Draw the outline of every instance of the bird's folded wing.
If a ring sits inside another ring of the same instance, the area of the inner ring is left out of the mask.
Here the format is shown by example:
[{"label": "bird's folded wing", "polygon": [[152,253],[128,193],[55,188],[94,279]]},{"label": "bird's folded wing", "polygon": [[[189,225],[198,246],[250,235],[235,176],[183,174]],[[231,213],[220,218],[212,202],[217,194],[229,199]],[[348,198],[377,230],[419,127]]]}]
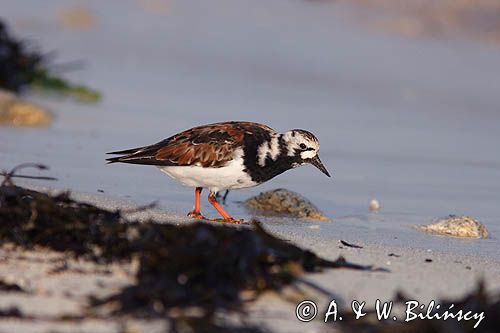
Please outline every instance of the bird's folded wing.
[{"label": "bird's folded wing", "polygon": [[254,134],[255,131],[274,131],[263,124],[245,122],[226,122],[196,127],[177,134],[153,145],[113,153],[117,154],[124,153],[124,156],[106,159],[109,163],[120,162],[126,163],[171,166],[189,166],[193,165],[207,167],[221,167],[233,159],[235,149],[243,145],[244,139],[246,134]]}]

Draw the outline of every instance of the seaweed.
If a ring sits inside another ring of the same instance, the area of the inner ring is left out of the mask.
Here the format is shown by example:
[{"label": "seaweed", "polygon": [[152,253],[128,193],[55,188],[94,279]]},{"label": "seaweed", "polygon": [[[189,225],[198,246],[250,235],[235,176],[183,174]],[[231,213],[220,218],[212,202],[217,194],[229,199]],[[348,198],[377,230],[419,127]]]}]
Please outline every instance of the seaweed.
[{"label": "seaweed", "polygon": [[34,74],[30,83],[32,88],[43,91],[52,92],[71,97],[76,100],[82,102],[97,102],[101,99],[101,95],[98,91],[91,89],[84,85],[71,83],[53,74],[47,69],[43,68],[39,68]]},{"label": "seaweed", "polygon": [[[173,320],[172,331],[178,330],[179,325],[198,325],[196,319],[191,316],[172,316],[172,311],[182,311],[195,307],[201,311],[199,318],[208,331],[235,331],[217,325],[213,318],[217,311],[243,312],[244,302],[257,298],[263,291],[279,291],[284,287],[301,281],[300,276],[305,272],[317,272],[327,268],[344,268],[364,270],[372,270],[372,266],[363,266],[348,262],[342,257],[332,261],[321,258],[314,254],[268,233],[258,222],[254,221],[252,227],[198,222],[183,225],[161,224],[153,221],[139,222],[126,219],[121,210],[111,211],[71,199],[69,192],[51,195],[16,186],[11,179],[19,167],[5,174],[8,178],[0,188],[0,242],[26,248],[43,247],[102,263],[138,260],[139,266],[136,276],[136,283],[122,289],[119,293],[103,299],[91,298],[89,310],[110,304],[114,304],[112,314],[129,314],[141,317],[158,317]],[[239,328],[243,332],[260,330],[244,326]]]},{"label": "seaweed", "polygon": [[4,180],[0,184],[0,186],[14,185],[12,178],[25,178],[29,179],[48,180],[58,180],[55,178],[51,177],[39,176],[19,175],[17,172],[22,169],[29,168],[35,168],[41,170],[48,170],[48,167],[46,165],[35,163],[24,163],[13,168],[9,171],[1,170],[0,175],[4,177]]},{"label": "seaweed", "polygon": [[13,306],[10,307],[6,309],[1,309],[0,307],[0,319],[1,317],[18,318],[26,318],[26,317],[17,307]]},{"label": "seaweed", "polygon": [[22,287],[15,283],[6,282],[6,281],[0,279],[0,292],[25,292],[25,291]]},{"label": "seaweed", "polygon": [[259,223],[254,223],[254,228],[236,228],[228,226],[217,226],[205,223],[198,223],[185,226],[150,224],[140,239],[140,268],[137,274],[137,284],[126,288],[120,293],[103,300],[95,301],[93,305],[100,305],[110,302],[117,302],[118,313],[133,313],[143,316],[154,316],[166,314],[172,308],[197,306],[203,308],[208,315],[215,309],[238,309],[242,306],[241,291],[245,290],[253,292],[255,297],[265,290],[279,290],[295,281],[302,272],[315,272],[325,268],[338,268],[371,269],[371,267],[360,266],[346,262],[343,258],[331,261],[320,258],[313,253],[274,237],[265,231]]},{"label": "seaweed", "polygon": [[16,39],[10,35],[6,25],[0,19],[0,87],[16,92],[20,92],[22,88],[29,84],[30,80],[34,77],[37,68],[43,65],[44,56],[37,52],[29,49],[25,42]]},{"label": "seaweed", "polygon": [[340,242],[343,246],[344,245],[348,247],[361,249],[362,248],[364,247],[362,246],[351,243],[346,242],[348,241],[340,240]]},{"label": "seaweed", "polygon": [[20,40],[11,35],[5,23],[0,19],[0,88],[18,93],[22,93],[28,88],[35,88],[43,91],[56,93],[67,96],[70,96],[76,100],[86,102],[96,102],[100,100],[101,96],[99,92],[82,85],[77,85],[69,82],[59,77],[49,68],[50,62],[50,54],[44,54],[31,44],[26,41]]},{"label": "seaweed", "polygon": [[[380,321],[377,319],[375,311],[368,312],[366,316],[361,320],[355,320],[353,316],[343,316],[344,320],[340,324],[340,331],[344,332],[369,333],[389,333],[393,332],[410,333],[418,333],[422,332],[435,333],[446,333],[450,332],[465,333],[490,333],[499,332],[500,328],[500,294],[490,295],[486,292],[485,286],[483,281],[479,281],[475,290],[474,290],[460,299],[450,300],[440,300],[435,303],[440,305],[439,309],[436,309],[432,312],[441,316],[453,305],[452,309],[457,311],[461,309],[465,315],[466,312],[477,313],[484,313],[484,319],[475,327],[477,320],[463,320],[459,321],[455,319],[441,320],[436,319],[428,320],[417,319],[408,322],[400,321],[384,320]],[[394,303],[402,304],[407,300],[414,299],[398,291],[394,299]]]},{"label": "seaweed", "polygon": [[171,324],[170,332],[174,333],[181,332],[211,333],[265,333],[269,331],[261,327],[255,326],[250,324],[237,326],[237,325],[229,323],[216,323],[215,321],[209,320],[205,317],[200,318],[186,317],[181,317],[174,320],[170,320],[170,326]]},{"label": "seaweed", "polygon": [[89,204],[73,201],[68,192],[53,196],[11,185],[0,187],[0,241],[7,242],[26,248],[40,246],[101,262],[128,260],[135,256],[141,261],[137,275],[138,283],[106,301],[120,301],[120,311],[155,314],[159,314],[174,306],[203,306],[207,308],[229,308],[240,304],[240,291],[247,289],[257,293],[267,290],[277,290],[292,282],[301,271],[312,272],[325,268],[371,269],[371,267],[352,264],[341,258],[331,261],[320,258],[311,252],[279,239],[266,232],[259,223],[255,223],[253,228],[242,228],[204,223],[189,224],[180,226],[150,222],[141,223],[126,220],[120,211],[108,211]]},{"label": "seaweed", "polygon": [[128,228],[119,212],[106,211],[92,205],[76,202],[70,198],[68,192],[53,196],[12,185],[8,186],[0,186],[0,241],[7,242],[30,249],[36,246],[42,246],[57,251],[67,251],[77,256],[83,256],[96,261],[102,261],[101,252],[105,251],[107,257],[120,257],[125,259],[131,256],[124,248],[128,248],[129,244],[125,234]]}]

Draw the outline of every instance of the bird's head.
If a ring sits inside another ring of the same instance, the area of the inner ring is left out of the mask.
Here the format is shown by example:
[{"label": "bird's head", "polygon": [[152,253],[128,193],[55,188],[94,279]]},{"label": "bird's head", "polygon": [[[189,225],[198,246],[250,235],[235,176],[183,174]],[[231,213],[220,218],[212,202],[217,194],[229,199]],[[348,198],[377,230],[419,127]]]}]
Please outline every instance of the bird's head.
[{"label": "bird's head", "polygon": [[292,166],[296,167],[305,164],[311,164],[318,168],[322,172],[329,177],[331,176],[321,161],[318,154],[320,146],[318,139],[311,133],[307,131],[298,129],[294,129],[284,133],[283,136],[287,149],[287,155],[293,158],[294,162]]}]

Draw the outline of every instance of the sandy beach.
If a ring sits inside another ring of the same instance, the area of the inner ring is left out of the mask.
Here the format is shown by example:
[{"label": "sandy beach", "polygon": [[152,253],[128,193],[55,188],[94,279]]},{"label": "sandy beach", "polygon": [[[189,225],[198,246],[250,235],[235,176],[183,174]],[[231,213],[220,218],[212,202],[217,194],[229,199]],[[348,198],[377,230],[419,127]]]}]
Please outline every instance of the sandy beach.
[{"label": "sandy beach", "polygon": [[[385,272],[334,270],[305,275],[304,279],[331,293],[329,297],[303,284],[304,295],[291,300],[269,293],[248,305],[249,315],[245,320],[268,328],[272,332],[325,332],[322,317],[331,298],[348,307],[353,300],[366,301],[368,307],[378,299],[390,301],[398,290],[423,304],[442,299],[458,299],[473,291],[482,279],[490,295],[500,293],[500,205],[500,155],[496,153],[500,141],[499,46],[461,39],[410,38],[388,34],[359,24],[348,6],[332,2],[276,1],[257,5],[250,1],[219,1],[209,4],[181,1],[128,1],[119,3],[92,1],[79,4],[93,17],[71,26],[60,15],[72,7],[64,1],[49,0],[42,7],[35,1],[7,4],[1,14],[17,35],[37,42],[45,50],[56,50],[59,61],[83,60],[84,69],[62,73],[73,81],[84,82],[102,92],[103,100],[97,104],[83,104],[31,92],[23,97],[51,111],[56,118],[50,128],[0,127],[0,169],[8,169],[25,162],[44,163],[51,170],[31,174],[57,177],[56,182],[16,180],[16,184],[45,192],[70,190],[74,198],[108,209],[127,209],[157,201],[157,208],[130,216],[143,220],[151,217],[161,223],[192,224],[185,214],[192,208],[193,191],[164,176],[156,168],[124,165],[105,165],[106,152],[149,144],[196,125],[226,120],[247,120],[265,123],[279,131],[302,127],[313,131],[321,141],[321,158],[334,177],[328,179],[311,166],[289,171],[258,187],[231,192],[225,207],[235,216],[249,220],[255,217],[241,202],[263,191],[284,187],[302,194],[333,220],[326,222],[256,216],[269,232],[331,260],[343,255],[348,261],[389,270]],[[65,316],[81,315],[90,295],[108,295],[133,282],[132,265],[113,265],[104,268],[83,260],[68,260],[63,254],[45,250],[25,251],[0,248],[0,278],[20,284],[31,293],[0,293],[0,313],[16,306],[27,318],[0,315],[0,332],[165,332],[164,320],[143,320],[129,317],[60,319]],[[486,239],[463,239],[425,234],[415,229],[415,225],[431,223],[450,214],[474,216],[486,226],[490,236]],[[295,314],[295,304],[307,299],[318,303],[319,315],[310,323],[299,322]],[[380,212],[369,212],[370,199],[377,199],[381,206]],[[70,269],[54,274],[53,270],[67,261]],[[201,208],[215,217],[215,212],[205,200]],[[342,245],[341,240],[363,247],[355,248]]]},{"label": "sandy beach", "polygon": [[[260,218],[266,229],[275,235],[314,252],[322,257],[333,260],[341,255],[351,262],[383,269],[377,272],[362,272],[346,270],[330,270],[320,273],[308,274],[304,278],[307,283],[299,284],[300,294],[293,288],[286,290],[280,295],[271,292],[263,295],[258,300],[247,305],[248,315],[243,319],[236,316],[235,321],[258,325],[274,332],[324,332],[326,324],[335,332],[338,328],[335,323],[323,323],[330,302],[334,300],[344,309],[350,309],[353,301],[366,302],[366,309],[374,309],[377,299],[386,302],[393,300],[398,292],[402,292],[409,299],[427,305],[432,301],[460,299],[476,289],[479,281],[484,281],[488,293],[497,294],[500,290],[500,263],[496,258],[450,249],[485,240],[465,240],[425,235],[420,237],[437,237],[439,242],[448,244],[449,250],[418,247],[414,244],[400,245],[405,235],[397,232],[390,236],[395,241],[372,241],[365,241],[357,230],[364,228],[362,222],[348,221],[322,222],[276,218]],[[122,316],[99,318],[91,317],[75,320],[61,318],[82,315],[87,309],[90,296],[104,297],[113,294],[134,281],[134,265],[99,265],[83,260],[73,260],[62,254],[46,250],[28,251],[4,250],[0,251],[2,278],[19,284],[31,293],[6,293],[0,299],[0,309],[18,308],[26,318],[10,318],[0,319],[0,328],[6,332],[16,331],[31,332],[47,331],[82,332],[164,332],[168,325],[160,319],[146,321]],[[129,201],[98,195],[75,193],[73,198],[111,209],[130,209],[138,207]],[[164,223],[186,224],[194,222],[184,217],[157,209],[130,214],[128,218],[144,220],[151,218]],[[310,322],[300,322],[296,316],[296,305],[304,300],[314,301],[318,307],[317,318]],[[406,318],[401,307],[393,311],[401,318]],[[342,240],[362,248],[352,248],[342,244]],[[59,191],[36,187],[35,189],[56,193]],[[310,287],[309,283],[321,288],[322,292]],[[419,237],[406,236],[416,242]],[[65,269],[60,271],[64,263]]]}]

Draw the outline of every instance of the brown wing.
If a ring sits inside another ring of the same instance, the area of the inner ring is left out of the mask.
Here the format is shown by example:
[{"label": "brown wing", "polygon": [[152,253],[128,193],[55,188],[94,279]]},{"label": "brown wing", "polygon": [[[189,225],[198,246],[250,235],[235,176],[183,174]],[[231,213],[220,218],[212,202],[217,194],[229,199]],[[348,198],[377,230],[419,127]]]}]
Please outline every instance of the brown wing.
[{"label": "brown wing", "polygon": [[265,125],[249,122],[224,122],[200,126],[184,131],[153,145],[134,149],[110,153],[113,154],[125,154],[124,156],[107,159],[110,163],[117,162],[171,166],[182,166],[197,165],[205,167],[221,167],[233,159],[234,150],[243,145],[244,140],[247,135],[268,135],[275,132],[274,130]]}]

